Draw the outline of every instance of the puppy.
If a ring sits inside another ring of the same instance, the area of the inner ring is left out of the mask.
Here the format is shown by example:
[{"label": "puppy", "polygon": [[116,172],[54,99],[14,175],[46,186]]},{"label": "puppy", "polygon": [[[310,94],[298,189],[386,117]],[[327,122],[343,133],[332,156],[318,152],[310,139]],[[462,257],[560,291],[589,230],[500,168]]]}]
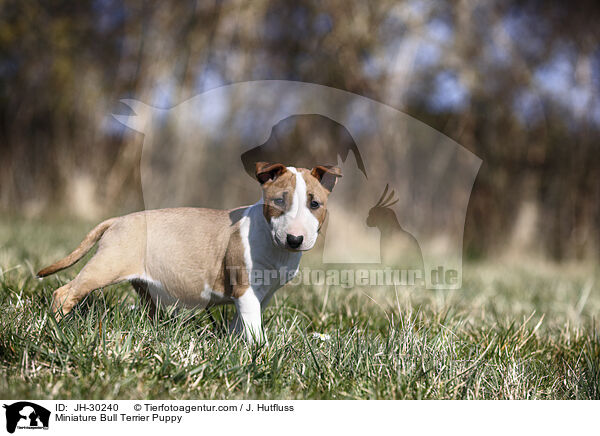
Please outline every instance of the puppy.
[{"label": "puppy", "polygon": [[340,168],[324,165],[311,169],[288,167],[280,163],[257,162],[254,175],[262,188],[262,199],[253,205],[230,210],[218,210],[199,208],[177,208],[145,211],[109,219],[96,226],[70,255],[39,272],[37,277],[44,277],[71,266],[80,259],[98,242],[97,252],[72,281],[54,291],[52,310],[58,317],[64,316],[83,298],[93,290],[129,280],[140,297],[149,302],[151,317],[159,304],[178,304],[194,308],[203,308],[225,304],[235,304],[236,312],[229,330],[244,333],[248,341],[264,340],[261,313],[276,290],[294,277],[297,273],[302,252],[313,248],[326,215],[327,199],[341,174]]}]

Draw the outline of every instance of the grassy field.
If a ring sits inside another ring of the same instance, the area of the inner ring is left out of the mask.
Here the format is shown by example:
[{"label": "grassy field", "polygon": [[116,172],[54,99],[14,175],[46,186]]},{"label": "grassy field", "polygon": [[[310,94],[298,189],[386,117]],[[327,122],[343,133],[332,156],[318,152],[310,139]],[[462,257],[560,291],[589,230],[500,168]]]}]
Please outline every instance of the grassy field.
[{"label": "grassy field", "polygon": [[[528,262],[465,264],[464,289],[457,291],[428,291],[403,288],[391,289],[283,288],[265,313],[269,346],[248,348],[241,339],[220,334],[202,312],[163,313],[156,320],[148,320],[129,285],[120,285],[93,294],[69,317],[57,324],[48,312],[52,290],[74,276],[81,265],[39,282],[32,273],[63,256],[76,246],[91,226],[81,223],[41,223],[0,220],[0,397],[7,399],[105,398],[234,399],[242,398],[285,399],[600,399],[600,342],[597,316],[600,312],[599,271],[595,265],[556,265]],[[233,312],[212,309],[217,321]],[[329,335],[329,340],[314,336],[314,332]]]}]

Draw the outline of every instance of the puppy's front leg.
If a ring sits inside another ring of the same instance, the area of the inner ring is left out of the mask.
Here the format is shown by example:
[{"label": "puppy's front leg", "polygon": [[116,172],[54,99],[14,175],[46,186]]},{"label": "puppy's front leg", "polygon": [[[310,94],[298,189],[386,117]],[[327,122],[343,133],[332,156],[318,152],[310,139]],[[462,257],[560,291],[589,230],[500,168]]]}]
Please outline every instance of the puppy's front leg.
[{"label": "puppy's front leg", "polygon": [[266,336],[265,336],[262,328],[261,309],[261,303],[253,289],[250,287],[238,298],[234,299],[234,303],[238,312],[234,318],[233,328],[237,331],[239,331],[240,327],[243,327],[244,333],[249,343],[256,341],[260,343],[266,342]]}]

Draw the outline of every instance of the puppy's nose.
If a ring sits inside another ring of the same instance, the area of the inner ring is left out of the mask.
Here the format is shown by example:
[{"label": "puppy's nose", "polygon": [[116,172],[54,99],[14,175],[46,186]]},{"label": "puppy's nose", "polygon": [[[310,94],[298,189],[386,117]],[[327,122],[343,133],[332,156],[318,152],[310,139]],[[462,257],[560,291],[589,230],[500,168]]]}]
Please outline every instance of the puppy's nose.
[{"label": "puppy's nose", "polygon": [[286,240],[289,247],[295,249],[299,247],[302,244],[303,240],[303,236],[296,236],[291,234],[287,234]]}]

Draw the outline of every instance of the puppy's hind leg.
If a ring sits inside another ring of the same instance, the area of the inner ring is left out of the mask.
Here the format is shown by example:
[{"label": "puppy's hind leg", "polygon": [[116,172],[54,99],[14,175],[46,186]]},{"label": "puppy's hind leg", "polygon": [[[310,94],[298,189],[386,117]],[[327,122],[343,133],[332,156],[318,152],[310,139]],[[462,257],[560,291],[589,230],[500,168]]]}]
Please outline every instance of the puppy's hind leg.
[{"label": "puppy's hind leg", "polygon": [[101,288],[126,280],[127,273],[122,265],[108,254],[99,250],[95,255],[72,281],[54,291],[53,297],[52,312],[60,318],[68,314],[77,303],[95,289]]},{"label": "puppy's hind leg", "polygon": [[71,281],[57,289],[53,292],[52,313],[56,314],[58,318],[60,314],[61,315],[66,315],[70,309],[61,314],[56,313],[63,307],[63,304],[66,308],[69,304],[67,301],[70,293]]},{"label": "puppy's hind leg", "polygon": [[74,283],[79,276],[71,282],[55,290],[53,294],[52,311],[58,320],[68,314],[79,301],[88,294],[95,289],[102,287],[102,285],[91,287],[82,287],[79,283]]}]

